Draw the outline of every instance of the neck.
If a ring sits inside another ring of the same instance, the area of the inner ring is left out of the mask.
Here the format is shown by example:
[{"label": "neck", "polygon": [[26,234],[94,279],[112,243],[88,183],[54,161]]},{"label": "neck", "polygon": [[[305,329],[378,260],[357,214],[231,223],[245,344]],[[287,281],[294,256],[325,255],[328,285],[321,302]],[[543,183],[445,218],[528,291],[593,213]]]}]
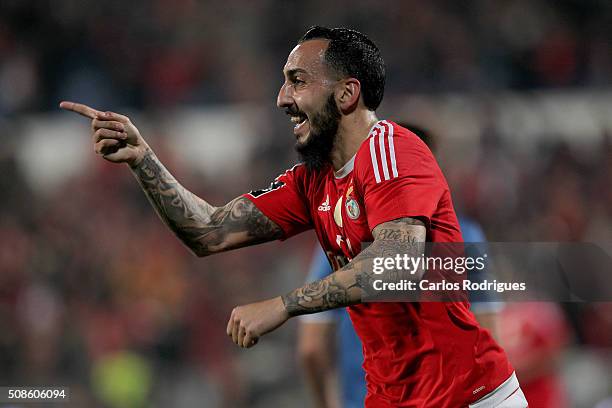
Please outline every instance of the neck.
[{"label": "neck", "polygon": [[362,143],[367,137],[372,126],[378,121],[375,112],[367,110],[362,110],[358,109],[349,115],[343,117],[339,125],[336,142],[330,156],[334,170],[337,171],[345,165],[356,153]]}]

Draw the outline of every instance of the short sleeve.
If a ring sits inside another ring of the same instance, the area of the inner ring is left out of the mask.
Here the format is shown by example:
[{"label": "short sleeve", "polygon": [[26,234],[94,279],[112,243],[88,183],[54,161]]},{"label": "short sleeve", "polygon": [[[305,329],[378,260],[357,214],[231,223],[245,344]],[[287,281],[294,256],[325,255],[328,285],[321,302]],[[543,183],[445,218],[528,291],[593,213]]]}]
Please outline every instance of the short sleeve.
[{"label": "short sleeve", "polygon": [[283,232],[283,240],[309,229],[312,228],[312,221],[308,207],[306,197],[304,193],[305,175],[301,165],[297,165],[279,176],[266,188],[252,191],[242,196],[252,201],[260,211],[281,228]]},{"label": "short sleeve", "polygon": [[357,154],[355,165],[357,179],[365,202],[368,224],[371,230],[381,223],[404,217],[420,218],[429,225],[447,186],[441,172],[432,154],[425,144],[414,134],[387,121],[382,121],[376,126]]}]

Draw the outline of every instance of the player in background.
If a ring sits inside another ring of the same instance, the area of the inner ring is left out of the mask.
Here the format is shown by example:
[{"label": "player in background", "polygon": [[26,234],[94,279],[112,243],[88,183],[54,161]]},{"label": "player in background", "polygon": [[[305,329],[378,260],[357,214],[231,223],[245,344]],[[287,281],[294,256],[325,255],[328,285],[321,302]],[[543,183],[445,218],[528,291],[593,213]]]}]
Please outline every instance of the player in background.
[{"label": "player in background", "polygon": [[[471,309],[481,326],[489,330],[494,338],[498,339],[498,313],[503,309],[503,303],[499,301],[499,297],[490,291],[469,291],[468,294],[471,305]],[[486,244],[487,240],[483,230],[478,221],[456,209],[458,221],[461,229],[464,242],[469,243],[481,243],[481,245],[475,246],[470,246],[466,248],[466,255],[476,258],[486,252]],[[435,156],[438,142],[434,134],[420,126],[408,123],[401,123],[400,125],[408,129],[418,136],[430,149]],[[485,281],[488,277],[487,268],[480,270],[476,269],[470,272],[470,279],[473,281]]]},{"label": "player in background", "polygon": [[551,302],[509,302],[502,310],[499,317],[500,340],[512,361],[521,380],[521,386],[531,405],[538,408],[569,408],[571,403],[560,368],[561,362],[572,334],[566,320],[562,310],[558,304]]},{"label": "player in background", "polygon": [[[391,254],[410,254],[417,257],[424,242],[462,242],[447,183],[430,151],[418,137],[395,123],[377,118],[375,112],[383,98],[385,78],[384,62],[376,45],[363,34],[344,28],[313,27],[299,40],[283,68],[284,79],[276,102],[292,119],[297,150],[304,162],[278,176],[267,189],[249,192],[217,208],[184,188],[166,169],[127,116],[111,112],[102,112],[75,102],[61,102],[60,107],[90,117],[95,151],[111,162],[127,163],[155,210],[170,229],[199,257],[278,239],[285,239],[314,227],[322,247],[334,261],[335,273],[276,298],[233,308],[226,332],[240,347],[252,347],[265,334],[279,327],[292,317],[349,306],[353,324],[364,345],[364,362],[368,390],[365,406],[371,408],[425,407],[448,408],[471,406],[504,408],[528,406],[512,367],[490,333],[480,328],[465,302],[362,302],[373,290],[373,260]],[[405,278],[420,280],[422,270]],[[361,242],[372,242],[367,248],[361,248]]]},{"label": "player in background", "polygon": [[[347,309],[337,309],[320,313],[301,316],[298,331],[298,356],[315,405],[319,408],[363,408],[366,392],[365,373],[361,365],[363,360],[362,345],[352,326]],[[489,330],[497,340],[497,314],[502,305],[489,291],[473,291],[468,293],[473,313],[481,326]],[[326,256],[318,243],[315,248],[306,282],[313,282],[324,278],[333,272]],[[466,216],[457,214],[464,242],[486,242],[486,238],[478,222]],[[399,125],[413,132],[435,153],[436,141],[431,133],[416,125],[398,122]],[[487,272],[475,270],[471,272],[470,279],[474,281],[484,281]],[[468,254],[474,258],[480,254]]]},{"label": "player in background", "polygon": [[[312,399],[316,408],[363,408],[366,394],[365,372],[362,367],[363,361],[362,344],[352,325],[347,311],[342,308],[301,316],[298,328],[298,339],[297,352]],[[313,282],[324,278],[333,272],[326,256],[318,243],[314,250],[306,282]]]}]

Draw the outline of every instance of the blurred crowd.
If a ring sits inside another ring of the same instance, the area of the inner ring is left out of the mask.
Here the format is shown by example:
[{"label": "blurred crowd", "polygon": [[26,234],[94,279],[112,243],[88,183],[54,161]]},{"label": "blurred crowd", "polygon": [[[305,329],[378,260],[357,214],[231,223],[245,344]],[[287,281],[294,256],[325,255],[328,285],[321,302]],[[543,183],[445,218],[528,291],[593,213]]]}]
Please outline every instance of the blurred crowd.
[{"label": "blurred crowd", "polygon": [[[243,383],[258,383],[247,363],[237,370],[239,354],[225,335],[225,327],[232,308],[239,304],[278,294],[298,284],[308,261],[306,253],[314,242],[313,236],[286,244],[277,243],[201,260],[195,257],[178,242],[155,215],[127,168],[110,165],[91,156],[91,164],[82,174],[76,174],[47,196],[30,190],[11,151],[4,151],[0,158],[0,184],[5,194],[0,215],[0,384],[62,384],[71,386],[78,406],[96,406],[127,407],[162,406],[193,406],[198,401],[206,400],[213,406],[251,406],[252,392],[242,389]],[[198,182],[196,175],[172,161],[160,146],[159,152],[181,180],[212,202],[219,204],[240,192],[225,180],[207,191]],[[281,370],[292,370],[292,357],[285,352],[286,365]],[[275,256],[279,245],[290,255],[287,259]],[[271,374],[273,380],[282,380],[283,371]],[[280,332],[280,340],[272,340],[271,346],[291,334]],[[174,401],[192,398],[183,405]],[[283,347],[276,347],[280,359]]]},{"label": "blurred crowd", "polygon": [[[126,168],[110,165],[90,154],[85,169],[64,180],[59,187],[42,193],[28,182],[16,153],[23,136],[19,123],[23,115],[54,110],[59,99],[74,99],[100,107],[132,107],[154,117],[164,108],[189,105],[256,103],[272,106],[281,78],[281,68],[288,52],[305,28],[313,24],[350,25],[368,33],[379,44],[389,66],[387,92],[391,97],[417,91],[422,93],[572,87],[590,88],[612,86],[612,3],[605,1],[397,1],[306,2],[157,0],[151,2],[37,1],[0,1],[0,190],[3,194],[0,206],[0,385],[70,385],[75,406],[122,408],[215,406],[224,407],[308,406],[294,358],[294,323],[268,336],[249,352],[237,350],[225,336],[225,326],[232,307],[286,292],[302,283],[315,237],[310,232],[290,240],[201,259],[191,256],[160,222]],[[527,153],[499,135],[494,126],[482,126],[472,145],[456,144],[440,135],[441,165],[450,183],[457,208],[481,223],[490,241],[612,241],[612,134],[604,132],[598,140],[577,147],[548,137]],[[544,322],[557,315],[559,323],[551,329],[558,341],[549,346],[551,369],[561,375],[572,405],[587,408],[611,393],[612,312],[607,304],[561,304],[558,310],[528,309],[529,317],[542,311]],[[260,141],[249,155],[249,173],[239,178],[210,180],[171,153],[172,135],[157,134],[154,149],[182,183],[217,205],[251,189],[264,186],[295,159],[282,115],[257,131]],[[534,344],[541,342],[538,318],[511,327]],[[519,345],[507,344],[520,355],[525,378],[542,360],[526,355]]]},{"label": "blurred crowd", "polygon": [[[315,238],[311,233],[286,241],[200,259],[193,257],[166,229],[154,213],[127,168],[106,163],[92,154],[85,170],[70,177],[50,193],[42,194],[30,188],[13,153],[5,149],[0,157],[0,185],[4,193],[0,219],[0,384],[70,384],[76,396],[91,406],[124,407],[165,406],[189,407],[204,399],[220,407],[274,406],[304,393],[293,355],[294,331],[291,324],[266,338],[248,353],[234,348],[225,336],[226,321],[233,306],[280,294],[301,284]],[[480,221],[490,241],[609,241],[612,224],[612,143],[609,135],[583,152],[557,142],[540,146],[536,154],[523,155],[490,131],[483,131],[470,167],[461,166],[464,151],[456,150],[456,161],[444,159],[441,164],[449,179],[458,210]],[[528,344],[510,342],[506,347],[520,350],[513,361],[516,366],[542,367],[542,358],[552,356],[547,367],[560,375],[563,361],[577,353],[580,364],[566,367],[584,370],[567,393],[581,401],[609,393],[610,362],[606,362],[612,348],[612,314],[608,305],[569,303],[550,313],[544,306],[530,306],[529,312],[521,313],[510,307],[507,319],[515,319],[505,330]],[[279,161],[292,159],[291,149],[261,148],[251,158],[253,173],[236,180],[221,179],[207,183],[196,170],[184,167],[165,145],[173,139],[156,138],[155,146],[160,156],[184,184],[217,205],[250,188],[264,186],[283,168]],[[594,393],[585,396],[579,393],[585,384],[597,384]],[[560,318],[555,324],[547,314]]]},{"label": "blurred crowd", "polygon": [[450,0],[420,1],[414,0],[381,2],[374,0],[311,1],[298,3],[270,0],[249,1],[231,0],[222,2],[186,0],[125,1],[115,0],[100,2],[91,0],[39,1],[5,0],[0,5],[0,115],[53,108],[61,97],[83,100],[97,106],[168,107],[176,104],[272,101],[281,80],[281,68],[289,51],[306,28],[314,24],[357,27],[372,37],[379,45],[388,65],[388,93],[525,89],[573,86],[611,86],[612,62],[609,40],[612,36],[612,3],[604,0],[508,0],[458,2]]}]

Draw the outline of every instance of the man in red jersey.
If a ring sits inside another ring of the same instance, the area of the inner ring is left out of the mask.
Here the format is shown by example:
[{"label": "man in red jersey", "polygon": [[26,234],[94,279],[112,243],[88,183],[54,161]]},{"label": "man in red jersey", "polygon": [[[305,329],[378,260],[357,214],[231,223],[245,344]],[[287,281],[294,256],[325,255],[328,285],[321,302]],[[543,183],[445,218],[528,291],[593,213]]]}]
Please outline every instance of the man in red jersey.
[{"label": "man in red jersey", "polygon": [[[366,407],[526,407],[527,403],[505,354],[488,333],[479,327],[465,302],[362,302],[374,278],[372,263],[373,258],[410,252],[413,244],[426,242],[458,242],[462,240],[447,184],[429,149],[412,133],[392,122],[378,119],[374,113],[382,99],[385,79],[384,63],[375,44],[361,33],[343,28],[312,27],[289,55],[283,71],[285,79],[276,103],[287,112],[295,126],[296,148],[303,161],[275,179],[268,188],[248,193],[221,207],[215,207],[183,188],[164,167],[127,117],[111,112],[101,112],[80,104],[64,101],[60,106],[91,118],[95,150],[109,161],[127,163],[161,218],[194,253],[201,256],[276,239],[285,239],[313,227],[335,271],[327,277],[273,299],[234,308],[226,332],[241,347],[252,347],[262,335],[275,329],[294,316],[347,306],[356,330],[362,341],[368,393]],[[362,242],[373,242],[363,249]]]}]

